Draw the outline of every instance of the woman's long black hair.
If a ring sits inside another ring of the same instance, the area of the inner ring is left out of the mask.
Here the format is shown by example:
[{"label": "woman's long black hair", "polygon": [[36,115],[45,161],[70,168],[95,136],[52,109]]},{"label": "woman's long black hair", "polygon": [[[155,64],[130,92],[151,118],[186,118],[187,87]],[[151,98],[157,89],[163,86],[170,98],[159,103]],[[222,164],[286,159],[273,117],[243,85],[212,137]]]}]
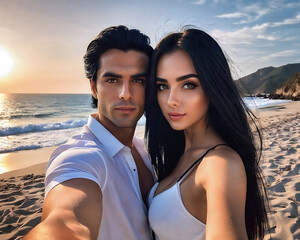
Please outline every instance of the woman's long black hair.
[{"label": "woman's long black hair", "polygon": [[[206,33],[197,29],[187,29],[182,32],[169,34],[158,43],[153,55],[151,71],[151,75],[146,88],[146,104],[145,108],[146,118],[146,139],[149,153],[158,176],[159,180],[161,180],[168,176],[173,170],[184,152],[185,146],[185,140],[183,131],[177,131],[172,129],[160,110],[157,99],[156,73],[158,61],[162,55],[169,53],[177,49],[181,49],[187,52],[192,59],[202,87],[210,102],[208,113],[208,123],[221,138],[233,149],[240,155],[245,167],[247,179],[247,188],[245,217],[247,233],[249,239],[263,239],[264,233],[268,226],[268,222],[266,210],[267,198],[260,167],[259,162],[261,155],[262,139],[256,122],[256,118],[252,112],[248,109],[238,91],[231,74],[227,60],[222,50],[216,41]],[[258,133],[259,143],[256,147],[254,136],[251,129],[253,129]],[[250,126],[249,121],[251,122],[252,128]]]}]

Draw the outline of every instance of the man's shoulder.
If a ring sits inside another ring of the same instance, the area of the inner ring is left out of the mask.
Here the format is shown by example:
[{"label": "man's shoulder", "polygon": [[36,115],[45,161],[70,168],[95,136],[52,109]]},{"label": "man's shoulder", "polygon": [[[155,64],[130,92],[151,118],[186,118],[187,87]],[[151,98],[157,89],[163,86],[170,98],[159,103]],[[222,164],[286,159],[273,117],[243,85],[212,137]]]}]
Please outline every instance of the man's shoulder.
[{"label": "man's shoulder", "polygon": [[48,165],[56,159],[60,159],[58,161],[96,161],[102,160],[107,158],[108,156],[103,146],[99,141],[92,133],[84,131],[83,133],[72,136],[66,143],[61,145],[55,149],[50,158]]}]

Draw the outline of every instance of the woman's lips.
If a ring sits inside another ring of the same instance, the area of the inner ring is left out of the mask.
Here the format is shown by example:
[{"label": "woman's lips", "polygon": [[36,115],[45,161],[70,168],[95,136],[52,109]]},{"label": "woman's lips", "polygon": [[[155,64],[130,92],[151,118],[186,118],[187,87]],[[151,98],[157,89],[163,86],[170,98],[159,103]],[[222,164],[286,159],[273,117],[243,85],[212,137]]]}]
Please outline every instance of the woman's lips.
[{"label": "woman's lips", "polygon": [[172,112],[168,113],[169,117],[172,121],[177,121],[183,118],[186,114],[175,112]]}]

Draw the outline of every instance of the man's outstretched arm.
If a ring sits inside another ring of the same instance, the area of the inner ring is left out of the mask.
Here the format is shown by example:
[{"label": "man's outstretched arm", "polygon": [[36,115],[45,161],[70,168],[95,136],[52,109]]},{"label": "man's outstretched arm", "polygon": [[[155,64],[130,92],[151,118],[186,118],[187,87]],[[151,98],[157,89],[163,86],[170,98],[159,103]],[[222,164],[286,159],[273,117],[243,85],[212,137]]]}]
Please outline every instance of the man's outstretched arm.
[{"label": "man's outstretched arm", "polygon": [[58,185],[51,190],[46,197],[43,206],[42,221],[25,236],[24,240],[45,239],[54,239],[58,240],[61,239],[65,240],[72,239],[87,239],[96,240],[97,238],[102,216],[102,193],[100,188],[94,181],[79,178],[66,181]]}]

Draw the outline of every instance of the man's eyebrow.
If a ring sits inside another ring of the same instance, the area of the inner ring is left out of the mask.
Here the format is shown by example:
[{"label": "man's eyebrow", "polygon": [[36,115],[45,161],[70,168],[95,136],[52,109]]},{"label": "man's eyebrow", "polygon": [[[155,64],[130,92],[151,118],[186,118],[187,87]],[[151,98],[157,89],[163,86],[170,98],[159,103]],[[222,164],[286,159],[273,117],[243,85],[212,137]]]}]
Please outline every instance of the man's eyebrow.
[{"label": "man's eyebrow", "polygon": [[122,78],[122,76],[121,75],[110,72],[106,72],[101,76],[104,77],[111,77],[118,78]]},{"label": "man's eyebrow", "polygon": [[162,78],[156,78],[156,82],[167,82],[167,80]]},{"label": "man's eyebrow", "polygon": [[[106,72],[101,76],[104,77],[111,77],[118,78],[122,78],[122,75],[117,74],[110,72]],[[135,74],[130,76],[132,78],[145,77],[148,75],[145,73],[137,73],[139,74]]]},{"label": "man's eyebrow", "polygon": [[181,81],[189,78],[196,77],[194,78],[199,78],[198,75],[194,74],[188,74],[177,78],[176,81]]}]

